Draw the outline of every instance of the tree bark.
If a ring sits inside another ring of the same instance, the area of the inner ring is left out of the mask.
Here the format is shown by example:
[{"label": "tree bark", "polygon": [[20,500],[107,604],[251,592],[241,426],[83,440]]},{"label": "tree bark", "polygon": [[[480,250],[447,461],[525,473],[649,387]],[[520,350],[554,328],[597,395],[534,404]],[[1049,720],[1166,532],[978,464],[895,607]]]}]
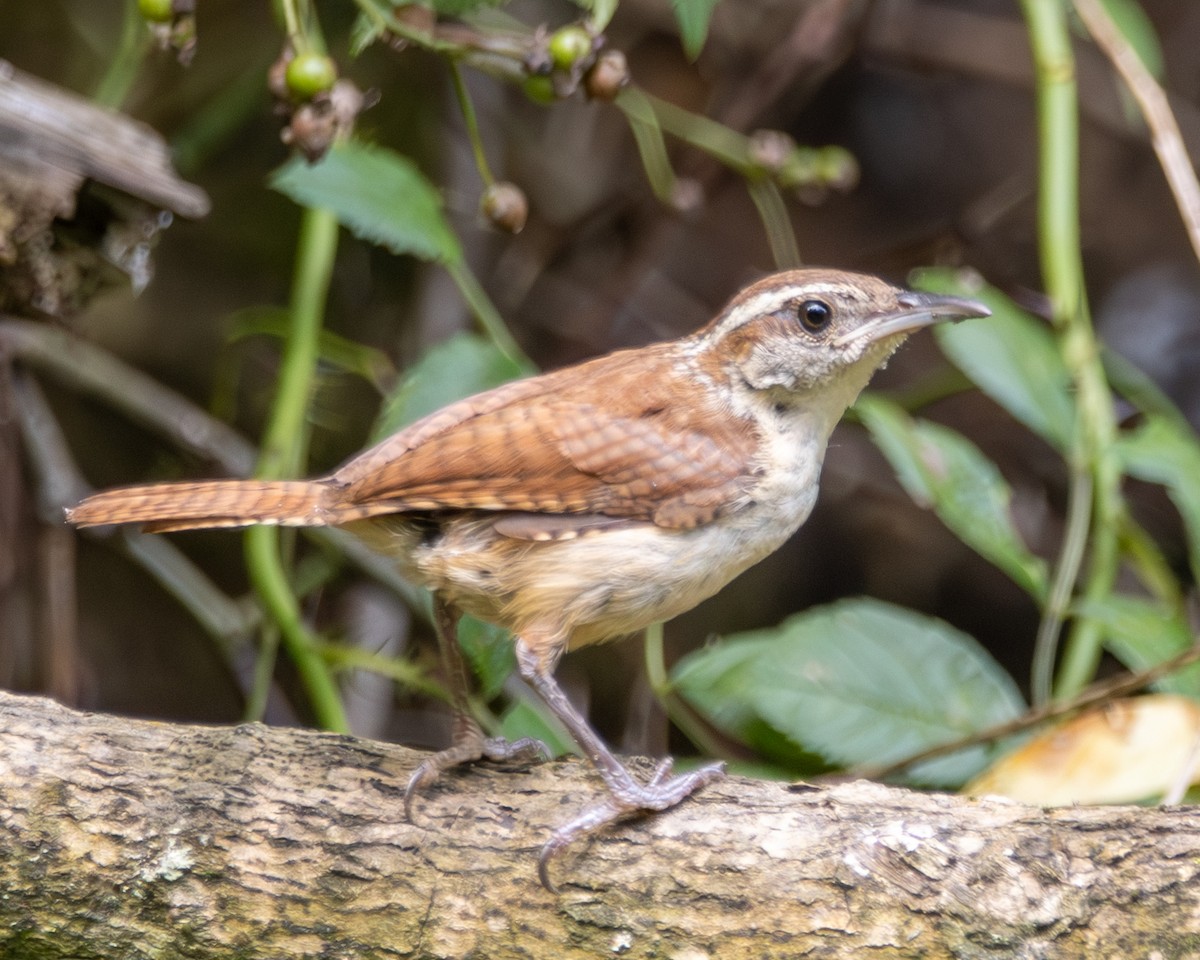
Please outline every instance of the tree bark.
[{"label": "tree bark", "polygon": [[254,724],[215,728],[156,723],[74,712],[45,699],[0,695],[0,957],[144,958],[653,957],[693,960],[745,957],[1093,957],[1196,956],[1200,946],[1200,812],[1193,808],[1082,808],[1044,811],[999,800],[924,794],[862,782],[822,788],[730,778],[664,814],[630,820],[572,848],[551,867],[559,895],[538,885],[534,862],[547,833],[599,792],[597,777],[579,760],[508,769],[485,763],[447,776],[418,801],[419,824],[404,821],[402,791],[419,754],[391,744]]}]

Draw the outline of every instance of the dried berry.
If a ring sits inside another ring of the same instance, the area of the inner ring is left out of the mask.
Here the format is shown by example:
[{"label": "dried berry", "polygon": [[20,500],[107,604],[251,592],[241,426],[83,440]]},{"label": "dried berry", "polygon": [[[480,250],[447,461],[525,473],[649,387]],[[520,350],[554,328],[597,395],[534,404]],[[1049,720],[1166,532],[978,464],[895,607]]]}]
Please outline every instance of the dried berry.
[{"label": "dried berry", "polygon": [[481,199],[480,208],[482,213],[490,223],[500,229],[513,234],[519,233],[526,223],[528,212],[528,201],[523,191],[511,182],[501,181],[492,184],[486,189]]},{"label": "dried berry", "polygon": [[630,78],[626,57],[621,50],[610,49],[601,53],[584,77],[584,88],[589,98],[602,101],[612,101],[629,82]]}]

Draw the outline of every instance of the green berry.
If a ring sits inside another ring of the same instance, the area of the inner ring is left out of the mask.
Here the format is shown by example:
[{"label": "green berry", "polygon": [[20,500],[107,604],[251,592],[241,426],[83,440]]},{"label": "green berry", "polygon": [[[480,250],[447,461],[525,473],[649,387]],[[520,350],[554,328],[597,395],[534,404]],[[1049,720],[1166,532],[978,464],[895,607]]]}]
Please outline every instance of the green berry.
[{"label": "green berry", "polygon": [[307,100],[318,94],[330,90],[337,78],[337,70],[333,60],[327,56],[315,53],[304,53],[296,56],[288,63],[285,74],[286,86],[291,95],[299,100]]},{"label": "green berry", "polygon": [[166,23],[171,21],[174,16],[173,0],[138,0],[138,9],[140,14],[146,21],[154,23]]},{"label": "green berry", "polygon": [[525,78],[521,87],[528,98],[536,103],[543,104],[549,104],[554,102],[559,98],[552,78],[547,75],[530,75]]},{"label": "green berry", "polygon": [[559,29],[550,36],[548,43],[548,50],[552,61],[557,69],[569,70],[578,62],[589,55],[592,51],[593,41],[591,35],[580,25],[569,25]]}]

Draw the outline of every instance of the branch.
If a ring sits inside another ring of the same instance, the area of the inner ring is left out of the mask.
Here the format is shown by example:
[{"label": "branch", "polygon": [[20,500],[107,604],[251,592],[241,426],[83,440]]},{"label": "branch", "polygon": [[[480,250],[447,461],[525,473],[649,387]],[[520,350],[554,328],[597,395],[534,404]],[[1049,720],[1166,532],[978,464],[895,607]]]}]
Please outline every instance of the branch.
[{"label": "branch", "polygon": [[1150,942],[1166,948],[1200,912],[1200,813],[1194,809],[1086,808],[1044,812],[1012,803],[923,794],[861,782],[823,788],[730,778],[666,814],[631,821],[569,851],[553,868],[564,893],[552,896],[536,882],[535,855],[550,829],[598,790],[596,778],[579,760],[510,770],[487,764],[448,777],[422,800],[419,826],[403,821],[402,789],[419,755],[405,748],[348,737],[252,725],[212,728],[146,722],[74,712],[45,699],[0,694],[0,822],[7,840],[0,849],[0,954],[6,956],[237,957],[669,957],[854,957],[871,948],[897,956],[975,956],[982,948],[1049,957],[1135,956]]},{"label": "branch", "polygon": [[1166,93],[1126,39],[1101,0],[1074,0],[1075,9],[1096,43],[1110,59],[1136,101],[1151,133],[1152,144],[1176,202],[1195,255],[1200,259],[1200,187],[1178,124]]}]

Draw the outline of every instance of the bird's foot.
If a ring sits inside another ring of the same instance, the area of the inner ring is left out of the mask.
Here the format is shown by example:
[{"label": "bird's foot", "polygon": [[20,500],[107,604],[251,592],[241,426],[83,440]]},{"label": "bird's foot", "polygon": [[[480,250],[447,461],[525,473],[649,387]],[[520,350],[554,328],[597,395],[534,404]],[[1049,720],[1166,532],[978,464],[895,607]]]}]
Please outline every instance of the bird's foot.
[{"label": "bird's foot", "polygon": [[587,808],[577,817],[556,829],[541,851],[538,862],[538,874],[541,882],[550,892],[557,893],[558,889],[549,878],[549,866],[553,859],[566,847],[575,841],[591,834],[624,816],[640,812],[662,811],[676,805],[697,790],[723,777],[725,772],[723,763],[712,764],[679,776],[670,776],[673,761],[669,758],[659,763],[648,783],[640,784],[621,766],[622,776],[605,778],[609,788],[608,796]]},{"label": "bird's foot", "polygon": [[550,759],[550,753],[545,744],[535,738],[523,738],[513,741],[502,738],[486,738],[474,731],[468,735],[460,738],[449,747],[430,756],[420,763],[411,776],[406,787],[404,797],[405,813],[408,820],[415,823],[414,810],[415,799],[422,790],[434,782],[446,771],[460,765],[484,759],[495,761],[539,762]]}]

